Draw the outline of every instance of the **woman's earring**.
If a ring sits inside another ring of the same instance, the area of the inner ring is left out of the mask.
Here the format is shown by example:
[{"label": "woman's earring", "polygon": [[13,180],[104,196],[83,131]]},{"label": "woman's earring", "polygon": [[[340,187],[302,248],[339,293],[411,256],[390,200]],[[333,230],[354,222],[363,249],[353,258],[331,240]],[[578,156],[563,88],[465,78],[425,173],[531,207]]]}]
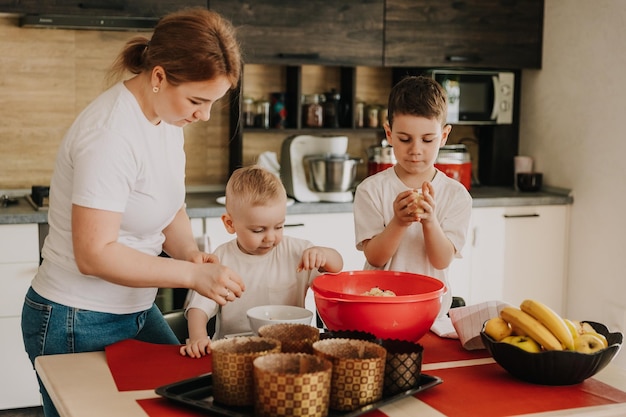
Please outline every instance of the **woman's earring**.
[{"label": "woman's earring", "polygon": [[154,86],[152,90],[154,94],[155,93],[158,93],[159,91],[159,87],[155,86]]}]

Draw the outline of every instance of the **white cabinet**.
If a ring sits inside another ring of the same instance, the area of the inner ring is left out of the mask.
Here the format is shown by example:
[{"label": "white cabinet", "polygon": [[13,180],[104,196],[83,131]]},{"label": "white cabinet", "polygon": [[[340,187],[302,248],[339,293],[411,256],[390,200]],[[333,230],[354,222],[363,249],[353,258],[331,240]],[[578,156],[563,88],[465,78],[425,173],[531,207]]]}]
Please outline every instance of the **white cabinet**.
[{"label": "white cabinet", "polygon": [[505,301],[518,306],[525,298],[534,298],[543,302],[561,314],[565,313],[565,300],[567,269],[567,259],[569,232],[569,204],[548,206],[507,207],[505,211],[505,228],[504,283],[503,292]]},{"label": "white cabinet", "polygon": [[3,376],[0,380],[0,409],[9,409],[36,406],[41,405],[39,390],[36,375],[25,351],[21,331],[21,313],[24,297],[37,270],[39,262],[39,229],[37,224],[8,224],[0,226],[0,332],[3,340],[0,350],[0,367]]},{"label": "white cabinet", "polygon": [[454,260],[450,267],[449,278],[453,296],[461,296],[468,305],[475,304],[485,301],[502,299],[502,272],[504,268],[504,207],[488,207],[486,208],[474,208],[473,210],[465,246],[462,252],[462,258]]},{"label": "white cabinet", "polygon": [[308,240],[316,245],[329,247],[335,249],[342,255],[344,263],[343,271],[358,270],[362,270],[365,262],[365,257],[363,252],[356,249],[355,241],[354,222],[354,218],[351,212],[345,213],[332,213],[288,215],[286,223],[285,234]]},{"label": "white cabinet", "polygon": [[543,205],[537,206],[494,207],[473,208],[466,246],[463,251],[463,258],[452,263],[450,270],[450,278],[453,295],[463,297],[468,305],[493,300],[500,300],[517,306],[526,298],[534,298],[542,301],[558,312],[563,313],[565,309],[564,300],[566,286],[567,262],[567,247],[569,224],[569,205]]}]

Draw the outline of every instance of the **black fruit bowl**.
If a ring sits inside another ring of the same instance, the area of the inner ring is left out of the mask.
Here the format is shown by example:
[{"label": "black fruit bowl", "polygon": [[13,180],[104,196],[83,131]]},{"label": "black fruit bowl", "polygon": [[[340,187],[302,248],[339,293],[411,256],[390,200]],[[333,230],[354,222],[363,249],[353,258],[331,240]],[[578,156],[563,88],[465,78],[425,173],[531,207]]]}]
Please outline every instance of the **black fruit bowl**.
[{"label": "black fruit bowl", "polygon": [[532,353],[505,342],[497,342],[484,332],[484,327],[480,334],[486,347],[496,362],[516,378],[535,384],[550,385],[571,385],[579,383],[594,375],[605,367],[615,356],[619,352],[623,339],[622,333],[617,332],[611,333],[603,324],[587,321],[597,332],[605,336],[608,342],[608,347],[595,353],[589,354],[570,351],[545,351],[537,353]]}]

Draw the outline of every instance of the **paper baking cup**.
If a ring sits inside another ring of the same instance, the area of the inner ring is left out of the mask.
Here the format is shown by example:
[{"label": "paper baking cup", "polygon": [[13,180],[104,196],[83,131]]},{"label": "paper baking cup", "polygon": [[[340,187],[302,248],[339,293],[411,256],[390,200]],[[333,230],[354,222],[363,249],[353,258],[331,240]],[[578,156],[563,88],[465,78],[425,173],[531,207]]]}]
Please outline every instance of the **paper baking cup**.
[{"label": "paper baking cup", "polygon": [[276,339],[281,342],[281,351],[284,353],[313,353],[312,346],[314,342],[318,341],[320,336],[318,328],[309,325],[292,323],[279,323],[281,324],[265,325],[259,328],[258,332],[260,337],[268,337]]},{"label": "paper baking cup", "polygon": [[386,350],[382,346],[372,342],[359,340],[335,338],[317,341],[313,345],[315,354],[328,360],[332,363],[332,375],[329,407],[334,410],[345,411],[350,411],[382,399],[386,354]]},{"label": "paper baking cup", "polygon": [[296,353],[278,353],[265,355],[254,360],[255,407],[255,416],[267,417],[290,416],[308,416],[323,417],[328,416],[332,365],[328,360],[315,355]]},{"label": "paper baking cup", "polygon": [[423,346],[413,342],[390,339],[382,339],[381,344],[387,351],[385,368],[384,387],[383,391],[385,396],[391,396],[413,388],[419,384],[422,364],[423,352]]},{"label": "paper baking cup", "polygon": [[226,405],[239,406],[250,406],[254,404],[254,389],[253,360],[262,355],[280,352],[280,340],[255,336],[246,336],[218,340],[211,343],[212,357],[213,395],[215,401]]}]

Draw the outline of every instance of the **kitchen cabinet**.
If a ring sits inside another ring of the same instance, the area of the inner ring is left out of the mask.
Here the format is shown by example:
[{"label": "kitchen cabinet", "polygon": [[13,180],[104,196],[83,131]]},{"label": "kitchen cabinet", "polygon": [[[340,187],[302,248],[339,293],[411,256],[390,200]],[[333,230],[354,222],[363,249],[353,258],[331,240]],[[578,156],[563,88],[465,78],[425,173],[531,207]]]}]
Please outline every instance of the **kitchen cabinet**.
[{"label": "kitchen cabinet", "polygon": [[382,64],[383,44],[383,26],[384,0],[345,0],[338,2],[330,2],[322,0],[295,0],[287,2],[270,2],[259,0],[209,0],[209,8],[215,10],[231,20],[237,28],[246,63],[297,65],[310,63],[328,65],[367,65],[376,66]]},{"label": "kitchen cabinet", "polygon": [[567,247],[569,223],[569,205],[544,205],[540,206],[494,207],[474,208],[467,240],[462,259],[453,261],[450,271],[450,279],[453,295],[463,297],[468,305],[493,300],[499,300],[518,306],[525,298],[533,298],[542,301],[561,314],[565,311],[565,298],[567,267]]},{"label": "kitchen cabinet", "polygon": [[565,294],[567,278],[567,248],[570,205],[549,205],[544,206],[483,207],[473,208],[467,241],[462,253],[464,258],[455,260],[450,267],[450,283],[453,295],[463,297],[467,304],[476,304],[486,301],[499,300],[518,306],[525,298],[533,298],[543,302],[561,314],[565,311]]},{"label": "kitchen cabinet", "polygon": [[167,13],[178,10],[182,7],[191,7],[195,6],[206,7],[206,1],[196,0],[186,0],[182,2],[177,0],[162,0],[156,1],[140,0],[136,1],[116,0],[111,1],[93,0],[74,1],[66,0],[0,0],[0,12],[33,14],[74,15],[89,16],[128,17],[135,17],[158,18]]},{"label": "kitchen cabinet", "polygon": [[41,405],[39,390],[36,375],[25,351],[21,330],[21,313],[24,297],[37,270],[39,263],[39,228],[37,224],[9,224],[0,226],[0,333],[3,341],[1,346],[0,363],[0,368],[4,377],[0,381],[0,409],[8,409]]},{"label": "kitchen cabinet", "polygon": [[561,314],[565,312],[565,302],[569,224],[569,206],[528,206],[526,207],[509,207],[505,210],[504,273],[503,293],[506,301],[518,306],[525,298],[534,298],[542,301]]},{"label": "kitchen cabinet", "polygon": [[[231,173],[237,168],[255,161],[261,152],[273,151],[280,155],[282,141],[288,136],[301,134],[308,135],[340,135],[349,137],[353,149],[360,152],[367,147],[363,142],[377,143],[383,135],[381,126],[372,127],[367,124],[361,127],[355,123],[356,104],[359,100],[366,105],[379,106],[387,102],[389,92],[393,84],[393,72],[391,68],[375,67],[354,67],[311,65],[290,66],[278,65],[245,65],[242,81],[230,99],[230,135],[233,139],[229,143],[229,168]],[[267,100],[271,113],[274,107],[270,99],[275,92],[281,92],[284,97],[285,124],[278,126],[273,122],[274,118],[270,116],[270,128],[244,126],[243,98],[259,101]],[[327,93],[334,94],[339,97],[336,108],[337,116],[337,126],[307,127],[303,119],[306,112],[303,108],[302,96],[321,95]]]},{"label": "kitchen cabinet", "polygon": [[472,214],[465,246],[462,251],[462,258],[453,260],[449,272],[449,279],[453,296],[459,296],[463,298],[467,305],[479,303],[485,301],[502,299],[502,272],[504,268],[504,247],[503,243],[504,233],[504,208],[500,207],[472,208]]},{"label": "kitchen cabinet", "polygon": [[452,1],[430,0],[386,0],[385,25],[384,66],[412,66],[431,67],[448,66],[503,68],[541,68],[544,0],[472,0]]}]

